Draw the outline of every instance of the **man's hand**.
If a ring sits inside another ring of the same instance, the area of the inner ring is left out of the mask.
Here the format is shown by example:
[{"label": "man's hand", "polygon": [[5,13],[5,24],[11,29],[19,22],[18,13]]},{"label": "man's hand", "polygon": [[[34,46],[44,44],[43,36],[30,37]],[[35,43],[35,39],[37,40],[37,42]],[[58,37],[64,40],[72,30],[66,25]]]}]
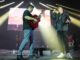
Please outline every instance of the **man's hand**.
[{"label": "man's hand", "polygon": [[56,11],[56,9],[53,9],[53,13],[57,12]]},{"label": "man's hand", "polygon": [[33,20],[35,24],[37,21],[37,19],[36,19]]},{"label": "man's hand", "polygon": [[34,18],[29,16],[25,16],[25,19],[29,20],[33,20],[33,21],[37,22],[37,19]]},{"label": "man's hand", "polygon": [[53,13],[54,13],[58,14],[59,12],[55,9],[53,9]]},{"label": "man's hand", "polygon": [[71,23],[67,18],[66,22],[67,24]]}]

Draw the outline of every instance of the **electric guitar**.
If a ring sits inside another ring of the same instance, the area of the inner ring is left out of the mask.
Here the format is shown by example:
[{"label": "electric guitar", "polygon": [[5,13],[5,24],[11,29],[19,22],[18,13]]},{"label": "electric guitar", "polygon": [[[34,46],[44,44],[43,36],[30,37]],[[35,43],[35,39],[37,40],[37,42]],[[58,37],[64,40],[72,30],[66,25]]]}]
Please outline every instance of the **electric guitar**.
[{"label": "electric guitar", "polygon": [[28,21],[30,25],[34,28],[37,28],[38,26],[39,21],[40,23],[40,19],[42,12],[41,12],[39,16],[35,15],[33,15],[33,19],[34,18],[38,20],[36,22],[32,20]]}]

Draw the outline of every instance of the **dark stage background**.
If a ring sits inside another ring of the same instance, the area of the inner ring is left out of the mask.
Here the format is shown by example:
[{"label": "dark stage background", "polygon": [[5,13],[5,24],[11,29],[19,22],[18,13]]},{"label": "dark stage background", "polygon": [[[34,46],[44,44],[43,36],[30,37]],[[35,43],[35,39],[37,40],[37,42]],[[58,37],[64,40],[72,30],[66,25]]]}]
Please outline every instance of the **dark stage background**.
[{"label": "dark stage background", "polygon": [[[76,1],[72,0],[5,0],[6,1],[1,3],[0,1],[0,7],[6,4],[13,2],[14,2],[16,3],[2,9],[0,9],[0,16],[1,16],[8,11],[9,11],[9,8],[13,7],[20,3],[21,1],[25,1],[24,2],[20,7],[21,8],[26,8],[26,5],[28,5],[30,1],[32,1],[35,5],[37,8],[45,9],[47,9],[42,6],[38,4],[40,3],[38,2],[41,2],[45,4],[49,4],[53,5],[57,3],[60,4],[70,7],[75,9],[80,10],[80,6],[79,8],[80,5],[79,0],[74,0]],[[23,31],[11,31],[7,29],[8,23],[8,19],[2,24],[4,25],[0,26],[0,49],[16,49],[16,38],[17,40],[19,36],[19,40],[20,42],[23,38]],[[76,49],[79,49],[80,47],[80,43],[79,45],[80,41],[80,28],[73,24],[70,24],[69,27],[69,31],[70,33],[73,37],[73,39],[75,42]],[[34,31],[34,33],[36,37],[33,37],[36,39],[42,42],[44,43],[41,43],[41,44],[44,49],[43,45],[45,45],[42,37],[39,31],[36,31],[36,34]],[[80,21],[80,17],[73,16],[79,19]],[[79,12],[75,11],[76,13],[80,13],[80,11]],[[40,43],[39,41],[38,43]]]}]

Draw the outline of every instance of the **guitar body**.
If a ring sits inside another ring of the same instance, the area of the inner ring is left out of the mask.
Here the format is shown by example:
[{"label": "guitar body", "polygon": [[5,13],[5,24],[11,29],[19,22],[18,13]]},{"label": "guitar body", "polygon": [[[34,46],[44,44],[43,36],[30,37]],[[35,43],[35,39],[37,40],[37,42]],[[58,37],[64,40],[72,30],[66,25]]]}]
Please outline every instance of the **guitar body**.
[{"label": "guitar body", "polygon": [[[30,19],[29,23],[33,28],[37,28],[38,26],[39,21],[40,23],[40,17],[39,19],[38,17],[37,22],[35,22],[31,20]],[[37,18],[38,16],[37,15],[33,15],[33,18]]]}]

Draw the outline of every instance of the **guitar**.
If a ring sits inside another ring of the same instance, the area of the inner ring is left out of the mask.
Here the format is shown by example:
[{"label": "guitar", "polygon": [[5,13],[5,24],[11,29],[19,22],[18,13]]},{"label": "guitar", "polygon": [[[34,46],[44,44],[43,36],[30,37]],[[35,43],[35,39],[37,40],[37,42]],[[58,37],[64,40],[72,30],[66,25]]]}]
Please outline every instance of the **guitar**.
[{"label": "guitar", "polygon": [[38,26],[39,21],[40,23],[40,19],[42,12],[41,12],[39,16],[35,15],[33,15],[33,18],[37,19],[37,22],[35,22],[32,20],[28,21],[30,25],[34,28],[37,28]]}]

